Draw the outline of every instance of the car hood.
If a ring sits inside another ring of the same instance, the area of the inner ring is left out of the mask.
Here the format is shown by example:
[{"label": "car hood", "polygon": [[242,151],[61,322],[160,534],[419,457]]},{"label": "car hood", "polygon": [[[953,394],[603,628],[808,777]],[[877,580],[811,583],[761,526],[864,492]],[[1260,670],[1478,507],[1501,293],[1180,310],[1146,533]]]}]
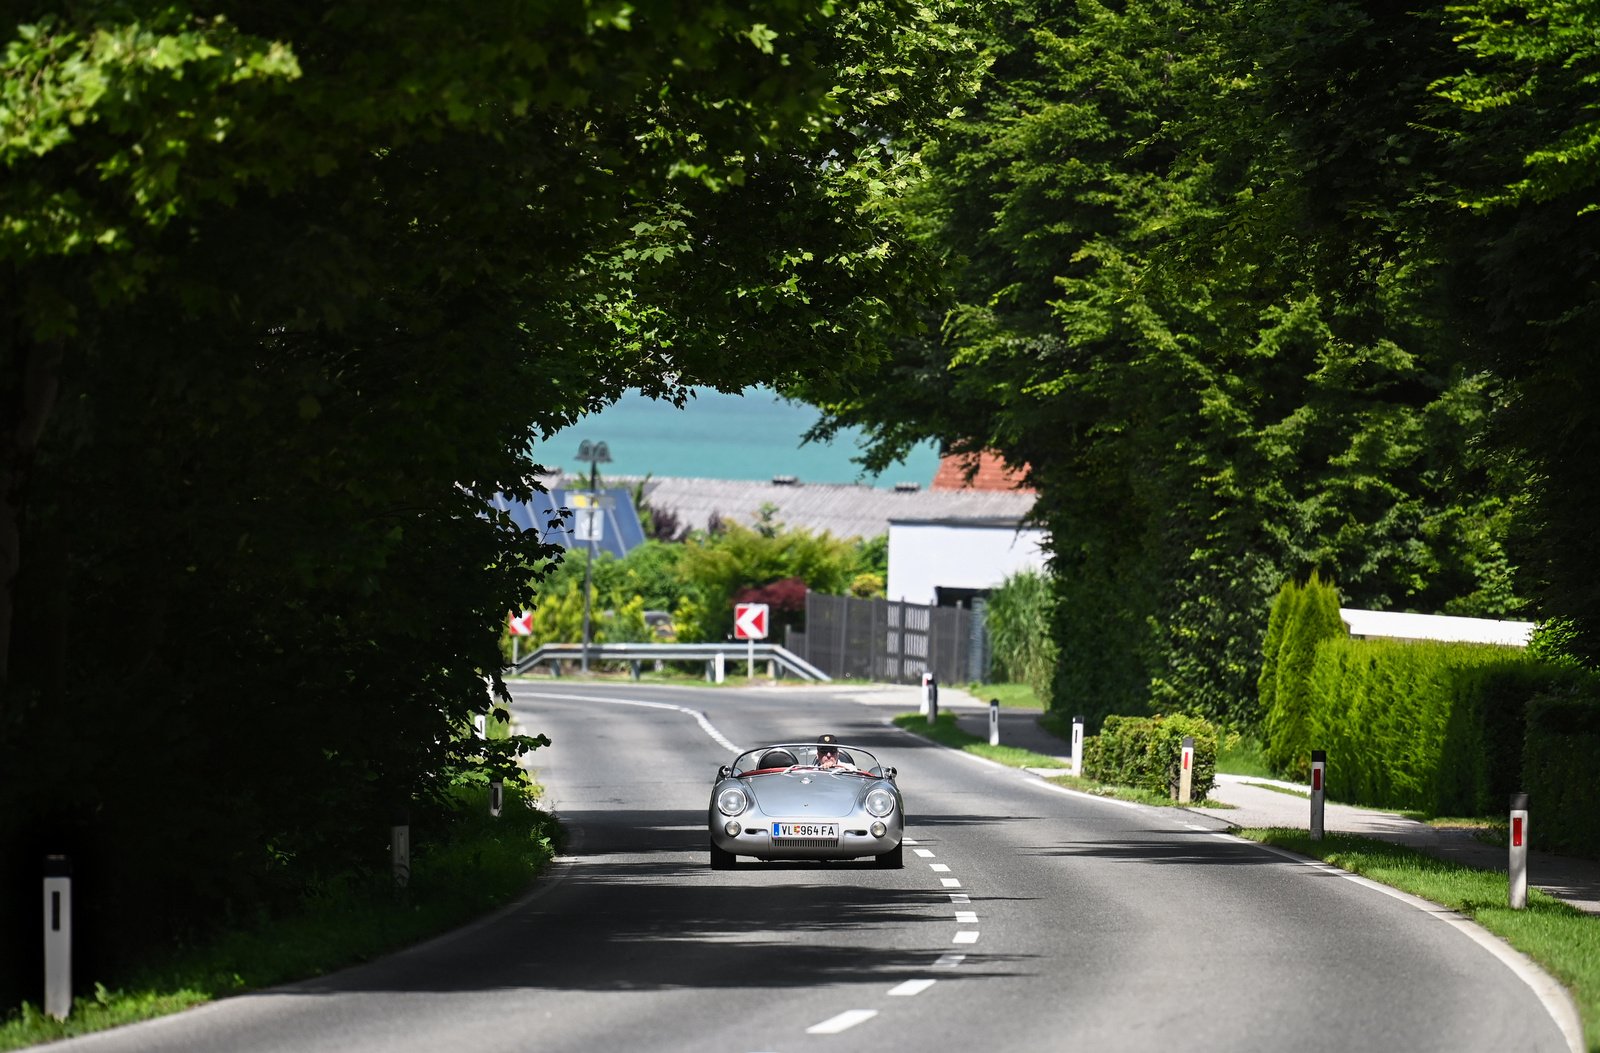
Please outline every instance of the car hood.
[{"label": "car hood", "polygon": [[762,775],[749,778],[748,783],[759,807],[768,816],[787,818],[821,817],[834,818],[849,815],[854,809],[868,780],[856,775],[835,775],[812,771]]}]

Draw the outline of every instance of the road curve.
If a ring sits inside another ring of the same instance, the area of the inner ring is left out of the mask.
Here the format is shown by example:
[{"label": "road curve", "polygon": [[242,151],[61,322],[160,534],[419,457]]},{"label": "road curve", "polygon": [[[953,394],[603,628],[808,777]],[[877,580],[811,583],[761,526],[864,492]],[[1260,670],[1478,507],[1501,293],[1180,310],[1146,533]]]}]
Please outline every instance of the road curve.
[{"label": "road curve", "polygon": [[[1064,794],[1028,775],[933,746],[887,724],[893,711],[845,688],[717,689],[543,681],[513,686],[517,718],[554,742],[537,756],[540,778],[573,836],[568,855],[524,900],[482,922],[367,966],[62,1044],[69,1050],[162,1051],[674,1051],[729,1053],[877,1050],[1377,1051],[1568,1050],[1560,1029],[1526,982],[1466,934],[1384,893],[1220,834],[1211,819]],[[901,872],[859,864],[755,864],[715,873],[706,866],[705,808],[712,775],[735,746],[813,736],[828,730],[899,767],[914,845]]]}]

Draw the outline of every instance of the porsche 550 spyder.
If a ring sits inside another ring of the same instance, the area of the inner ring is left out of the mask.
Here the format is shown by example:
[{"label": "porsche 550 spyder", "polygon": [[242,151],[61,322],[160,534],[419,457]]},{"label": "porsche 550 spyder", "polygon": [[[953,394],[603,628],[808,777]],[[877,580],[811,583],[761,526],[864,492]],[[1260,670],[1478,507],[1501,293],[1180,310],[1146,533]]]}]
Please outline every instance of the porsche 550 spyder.
[{"label": "porsche 550 spyder", "polygon": [[710,864],[713,869],[733,869],[739,855],[771,860],[874,858],[880,868],[902,868],[903,800],[895,781],[896,769],[881,765],[871,753],[857,746],[842,745],[826,734],[820,742],[775,744],[748,751],[718,770],[709,806]]}]

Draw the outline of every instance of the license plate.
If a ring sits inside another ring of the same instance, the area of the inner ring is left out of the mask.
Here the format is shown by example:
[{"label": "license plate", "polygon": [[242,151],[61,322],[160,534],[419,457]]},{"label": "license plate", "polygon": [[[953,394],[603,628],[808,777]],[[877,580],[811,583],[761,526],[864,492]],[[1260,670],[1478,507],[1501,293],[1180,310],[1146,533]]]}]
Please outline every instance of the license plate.
[{"label": "license plate", "polygon": [[837,838],[839,834],[838,824],[800,823],[786,823],[774,822],[772,826],[772,836],[787,838],[795,837],[808,838]]}]

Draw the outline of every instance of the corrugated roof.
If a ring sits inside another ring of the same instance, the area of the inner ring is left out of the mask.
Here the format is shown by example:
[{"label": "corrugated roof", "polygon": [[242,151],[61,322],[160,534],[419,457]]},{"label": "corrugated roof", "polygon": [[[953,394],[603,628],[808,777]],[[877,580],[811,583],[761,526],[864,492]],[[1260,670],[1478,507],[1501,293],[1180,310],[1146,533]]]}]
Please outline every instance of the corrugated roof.
[{"label": "corrugated roof", "polygon": [[[672,511],[686,527],[705,529],[712,514],[747,526],[753,525],[764,502],[777,506],[776,519],[791,527],[804,527],[816,532],[827,531],[838,537],[872,537],[887,533],[890,519],[1019,519],[1031,510],[1037,495],[1015,492],[897,490],[853,484],[816,484],[663,477],[648,481],[644,498],[652,507]],[[632,485],[636,480],[607,477],[607,486]]]},{"label": "corrugated roof", "polygon": [[1341,617],[1352,635],[1359,637],[1482,643],[1526,648],[1535,625],[1528,622],[1347,609],[1340,609]]}]

